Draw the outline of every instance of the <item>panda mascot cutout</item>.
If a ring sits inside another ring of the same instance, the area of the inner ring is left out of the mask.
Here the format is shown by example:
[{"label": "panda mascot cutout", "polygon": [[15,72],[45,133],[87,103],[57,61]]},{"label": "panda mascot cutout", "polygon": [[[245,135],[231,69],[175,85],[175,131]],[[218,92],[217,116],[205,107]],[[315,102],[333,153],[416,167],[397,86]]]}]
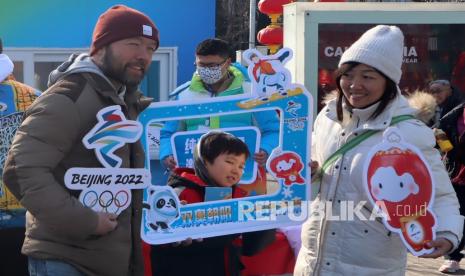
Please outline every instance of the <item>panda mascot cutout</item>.
[{"label": "panda mascot cutout", "polygon": [[169,232],[171,223],[179,217],[180,213],[179,209],[180,203],[178,198],[175,193],[171,187],[160,186],[152,187],[154,186],[148,188],[148,195],[149,193],[148,202],[143,202],[143,208],[147,209],[146,212],[146,224],[148,228],[156,232]]}]

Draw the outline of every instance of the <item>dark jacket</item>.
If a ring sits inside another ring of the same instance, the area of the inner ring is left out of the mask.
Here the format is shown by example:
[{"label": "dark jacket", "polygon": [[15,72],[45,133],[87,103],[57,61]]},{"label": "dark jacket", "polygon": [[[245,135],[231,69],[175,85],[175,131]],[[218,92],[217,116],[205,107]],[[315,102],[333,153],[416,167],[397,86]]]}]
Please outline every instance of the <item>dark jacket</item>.
[{"label": "dark jacket", "polygon": [[451,95],[446,99],[444,103],[440,105],[441,110],[439,119],[440,118],[442,118],[448,113],[452,110],[459,105],[464,102],[464,97],[462,93],[458,90],[452,86],[451,91],[452,89]]},{"label": "dark jacket", "polygon": [[448,152],[444,158],[446,167],[448,171],[450,178],[453,179],[458,173],[462,164],[465,164],[465,137],[460,135],[458,132],[457,125],[458,118],[463,114],[463,110],[465,106],[464,102],[453,109],[440,119],[439,124],[439,128],[443,130],[453,145],[453,149]]},{"label": "dark jacket", "polygon": [[[186,246],[175,246],[172,244],[153,246],[151,251],[152,271],[152,276],[171,276],[200,275],[205,276],[240,275],[240,271],[243,267],[240,261],[240,256],[245,255],[250,256],[256,254],[274,241],[275,234],[275,230],[260,231],[247,233],[242,234],[242,247],[239,238],[240,234],[236,234],[207,238],[200,242],[193,241],[192,245]],[[193,170],[189,169],[177,169],[170,177],[167,184],[176,189],[182,188],[180,200],[194,200],[205,193],[205,184],[199,178],[195,176]],[[233,190],[233,196],[239,194]]]},{"label": "dark jacket", "polygon": [[453,109],[465,101],[465,99],[463,95],[459,90],[454,87],[451,87],[452,93],[442,104],[437,106],[436,112],[434,117],[426,123],[429,127],[436,128],[440,127],[439,126],[439,120],[442,118]]},{"label": "dark jacket", "polygon": [[[89,70],[83,69],[59,76],[55,79],[56,83],[34,102],[25,114],[23,122],[18,130],[7,159],[3,177],[5,183],[28,211],[26,217],[26,236],[22,250],[25,255],[41,259],[57,259],[71,264],[87,275],[122,275],[143,275],[143,264],[140,233],[142,198],[142,190],[132,190],[132,204],[118,216],[118,225],[114,231],[102,236],[94,235],[98,220],[97,213],[81,204],[78,199],[79,191],[67,189],[64,185],[64,175],[67,170],[74,167],[91,168],[99,168],[103,167],[98,160],[94,151],[83,146],[82,138],[97,124],[96,114],[100,109],[113,105],[119,105],[128,120],[135,120],[140,112],[150,103],[151,99],[143,97],[134,87],[127,87],[124,101],[119,97],[113,85],[95,68]],[[113,153],[122,159],[121,168],[144,168],[144,154],[140,141],[130,144],[126,144]]]}]

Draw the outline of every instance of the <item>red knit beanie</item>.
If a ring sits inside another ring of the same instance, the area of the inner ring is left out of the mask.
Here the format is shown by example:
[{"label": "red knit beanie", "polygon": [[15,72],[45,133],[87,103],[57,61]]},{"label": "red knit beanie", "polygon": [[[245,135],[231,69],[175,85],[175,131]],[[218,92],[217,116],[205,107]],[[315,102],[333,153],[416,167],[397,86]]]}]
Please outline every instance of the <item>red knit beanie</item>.
[{"label": "red knit beanie", "polygon": [[123,5],[115,5],[103,13],[99,18],[95,26],[92,39],[92,43],[90,51],[90,55],[94,55],[98,50],[113,42],[124,39],[141,36],[154,40],[158,49],[159,43],[159,32],[152,20],[144,14],[136,10]]}]

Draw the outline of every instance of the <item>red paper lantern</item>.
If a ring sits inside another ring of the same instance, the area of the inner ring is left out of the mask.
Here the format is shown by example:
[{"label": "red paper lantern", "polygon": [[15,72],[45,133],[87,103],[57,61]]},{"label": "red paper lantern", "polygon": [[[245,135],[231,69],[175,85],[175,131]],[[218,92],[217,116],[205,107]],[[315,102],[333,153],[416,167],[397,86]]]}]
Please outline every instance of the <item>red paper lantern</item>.
[{"label": "red paper lantern", "polygon": [[270,25],[265,28],[259,31],[257,35],[257,39],[260,43],[268,46],[272,54],[277,52],[278,49],[283,42],[283,28],[279,26],[276,26]]},{"label": "red paper lantern", "polygon": [[257,34],[257,40],[262,44],[266,45],[270,50],[271,54],[276,53],[279,48],[283,43],[283,33],[282,24],[278,23],[278,19],[283,12],[283,5],[288,4],[294,2],[294,0],[260,0],[258,4],[258,9],[263,13],[269,16],[271,20],[271,24]]},{"label": "red paper lantern", "polygon": [[258,9],[263,13],[269,15],[274,14],[278,14],[278,15],[283,13],[283,5],[288,4],[294,2],[294,0],[260,0],[258,4]]}]

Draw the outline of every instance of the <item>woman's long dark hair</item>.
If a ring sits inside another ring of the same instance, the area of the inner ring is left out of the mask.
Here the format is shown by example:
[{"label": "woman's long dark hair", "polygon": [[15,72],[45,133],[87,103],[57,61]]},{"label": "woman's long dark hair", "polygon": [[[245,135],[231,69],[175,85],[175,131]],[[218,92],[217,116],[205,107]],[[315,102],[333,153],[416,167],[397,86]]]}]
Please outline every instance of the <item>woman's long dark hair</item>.
[{"label": "woman's long dark hair", "polygon": [[[397,96],[397,86],[394,81],[393,81],[380,71],[373,67],[373,69],[383,76],[386,80],[386,87],[384,92],[382,96],[379,101],[380,103],[379,105],[373,113],[370,118],[373,119],[380,115],[391,101]],[[349,62],[345,63],[338,68],[335,73],[335,77],[337,89],[337,100],[336,105],[337,117],[339,121],[342,121],[343,119],[342,105],[344,96],[342,89],[340,85],[340,80],[342,76],[355,67],[362,63],[356,62]]]}]

